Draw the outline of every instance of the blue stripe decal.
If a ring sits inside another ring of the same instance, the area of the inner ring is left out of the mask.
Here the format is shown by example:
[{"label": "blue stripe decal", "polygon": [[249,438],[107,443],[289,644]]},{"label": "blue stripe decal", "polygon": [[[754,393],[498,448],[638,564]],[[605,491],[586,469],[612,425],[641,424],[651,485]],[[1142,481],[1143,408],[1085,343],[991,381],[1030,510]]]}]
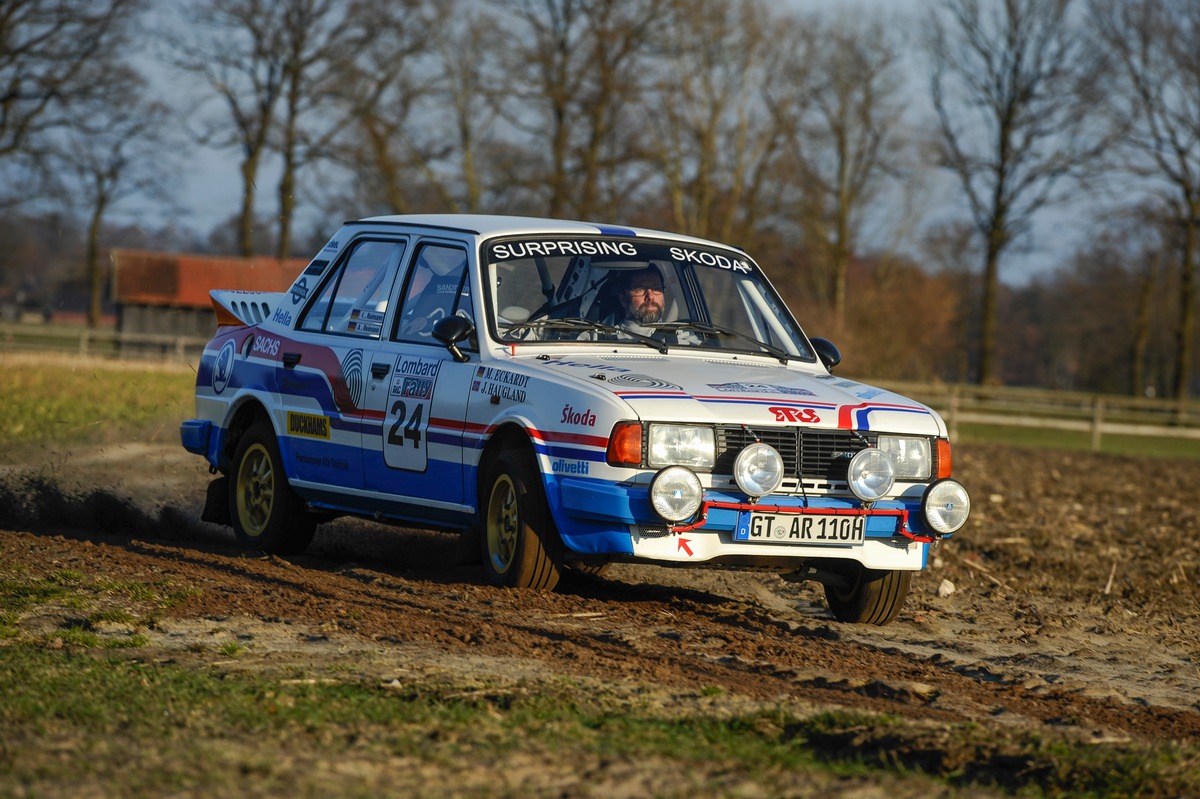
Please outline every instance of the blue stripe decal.
[{"label": "blue stripe decal", "polygon": [[922,408],[871,407],[855,411],[854,415],[857,423],[858,429],[866,431],[873,430],[869,425],[869,417],[872,412],[885,412],[908,413],[928,415],[928,411]]},{"label": "blue stripe decal", "polygon": [[628,236],[633,237],[637,235],[635,231],[631,229],[622,227],[606,225],[595,225],[603,235],[622,236]]},{"label": "blue stripe decal", "polygon": [[606,460],[606,452],[599,450],[586,450],[563,446],[547,445],[536,443],[535,447],[538,452],[549,457],[566,459],[585,460],[600,462]]}]

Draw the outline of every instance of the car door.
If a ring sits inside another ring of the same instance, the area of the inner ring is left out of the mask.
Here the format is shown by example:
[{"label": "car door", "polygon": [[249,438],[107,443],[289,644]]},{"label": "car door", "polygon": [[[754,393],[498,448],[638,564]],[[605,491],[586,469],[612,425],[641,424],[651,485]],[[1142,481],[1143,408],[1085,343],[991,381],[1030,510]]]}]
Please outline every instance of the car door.
[{"label": "car door", "polygon": [[464,500],[463,475],[463,431],[471,378],[478,358],[459,364],[432,334],[434,324],[452,314],[474,320],[469,276],[471,259],[463,243],[428,239],[415,244],[404,281],[398,293],[397,314],[392,320],[390,334],[371,352],[364,403],[368,420],[380,423],[364,425],[363,452],[367,488],[389,495],[384,501],[404,505],[418,504],[432,511],[461,511]]},{"label": "car door", "polygon": [[383,330],[390,296],[408,242],[403,238],[366,236],[352,241],[325,275],[314,274],[313,285],[304,292],[294,292],[293,302],[306,300],[291,339],[276,347],[281,368],[277,370],[281,406],[276,426],[280,433],[281,454],[291,463],[293,476],[314,488],[331,487],[361,491],[363,487],[362,437],[365,360],[375,351]]}]

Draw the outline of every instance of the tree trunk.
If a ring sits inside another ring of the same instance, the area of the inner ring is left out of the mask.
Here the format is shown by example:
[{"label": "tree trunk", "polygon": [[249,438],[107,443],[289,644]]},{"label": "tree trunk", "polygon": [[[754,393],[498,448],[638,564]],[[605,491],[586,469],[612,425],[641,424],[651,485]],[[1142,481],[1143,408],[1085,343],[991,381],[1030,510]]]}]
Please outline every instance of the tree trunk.
[{"label": "tree trunk", "polygon": [[999,251],[993,236],[989,241],[985,258],[983,285],[982,311],[979,350],[979,375],[978,384],[983,385],[992,385],[998,382],[996,361],[997,343],[999,283],[998,279]]},{"label": "tree trunk", "polygon": [[1191,202],[1189,209],[1189,217],[1185,222],[1184,246],[1182,255],[1180,297],[1180,316],[1176,339],[1175,397],[1181,403],[1188,399],[1190,384],[1196,325],[1196,278],[1197,216],[1200,210],[1197,203]]},{"label": "tree trunk", "polygon": [[87,318],[88,328],[98,328],[102,315],[102,306],[104,290],[103,271],[100,264],[100,251],[99,238],[102,219],[108,202],[100,197],[95,205],[89,224],[86,251],[86,268],[89,290],[89,302]]},{"label": "tree trunk", "polygon": [[1153,291],[1155,282],[1154,276],[1158,271],[1153,265],[1150,270],[1142,276],[1139,286],[1137,307],[1133,334],[1130,382],[1130,392],[1132,396],[1145,396],[1146,388],[1146,371],[1145,358],[1149,347]]},{"label": "tree trunk", "polygon": [[239,223],[239,231],[238,238],[239,254],[246,258],[254,255],[254,211],[255,185],[258,162],[258,157],[256,153],[242,161],[241,172],[243,182],[242,205]]}]

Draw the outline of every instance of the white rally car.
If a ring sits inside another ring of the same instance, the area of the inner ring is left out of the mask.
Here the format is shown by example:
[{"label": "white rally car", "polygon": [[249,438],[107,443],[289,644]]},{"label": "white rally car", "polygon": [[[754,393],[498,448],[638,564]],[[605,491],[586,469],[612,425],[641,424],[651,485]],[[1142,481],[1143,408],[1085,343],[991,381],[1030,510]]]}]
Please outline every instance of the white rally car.
[{"label": "white rally car", "polygon": [[763,568],[822,582],[832,612],[839,620],[883,624],[895,618],[933,543],[961,528],[969,512],[969,494],[951,476],[951,451],[944,423],[933,410],[903,397],[829,373],[840,357],[830,342],[807,338],[756,263],[740,250],[694,238],[621,226],[500,216],[418,215],[370,218],[346,223],[284,293],[211,292],[219,327],[199,363],[195,418],[181,425],[185,449],[205,457],[218,477],[210,486],[204,518],[231,524],[241,545],[269,553],[297,553],[309,544],[317,522],[345,513],[478,535],[486,577],[494,584],[552,589],[564,568],[596,573],[612,561]]}]

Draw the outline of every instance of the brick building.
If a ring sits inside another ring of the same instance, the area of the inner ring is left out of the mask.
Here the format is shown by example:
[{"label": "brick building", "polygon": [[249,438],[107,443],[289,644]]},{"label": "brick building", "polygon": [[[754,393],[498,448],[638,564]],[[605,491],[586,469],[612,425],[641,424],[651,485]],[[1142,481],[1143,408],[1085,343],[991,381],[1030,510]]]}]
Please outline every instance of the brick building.
[{"label": "brick building", "polygon": [[288,288],[307,263],[305,259],[292,259],[282,262],[270,257],[245,258],[157,252],[114,248],[111,253],[113,296],[116,306],[117,332],[160,335],[210,337],[216,328],[216,319],[209,296],[210,291],[216,289],[250,291],[282,291]]}]

